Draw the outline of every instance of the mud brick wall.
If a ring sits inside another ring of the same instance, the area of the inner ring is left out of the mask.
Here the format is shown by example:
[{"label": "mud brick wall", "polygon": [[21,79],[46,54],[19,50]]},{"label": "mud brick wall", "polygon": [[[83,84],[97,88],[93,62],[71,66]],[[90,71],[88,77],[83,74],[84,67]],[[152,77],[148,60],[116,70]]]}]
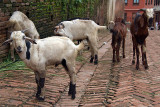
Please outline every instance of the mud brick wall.
[{"label": "mud brick wall", "polygon": [[[7,23],[7,22],[14,11],[20,11],[27,15],[34,23],[40,35],[40,38],[48,37],[53,35],[53,30],[55,25],[56,25],[60,22],[69,18],[78,17],[89,17],[91,16],[90,11],[91,10],[90,5],[93,5],[94,2],[92,1],[99,1],[97,0],[89,0],[88,4],[85,3],[80,6],[77,8],[74,7],[69,8],[66,6],[70,4],[68,3],[67,5],[62,2],[64,0],[0,0],[0,62],[4,57],[8,55],[9,51],[9,45],[5,46],[1,46],[2,42],[3,42],[10,36],[8,32]],[[83,11],[83,12],[81,11],[82,9]],[[76,12],[76,16],[75,14]]]}]

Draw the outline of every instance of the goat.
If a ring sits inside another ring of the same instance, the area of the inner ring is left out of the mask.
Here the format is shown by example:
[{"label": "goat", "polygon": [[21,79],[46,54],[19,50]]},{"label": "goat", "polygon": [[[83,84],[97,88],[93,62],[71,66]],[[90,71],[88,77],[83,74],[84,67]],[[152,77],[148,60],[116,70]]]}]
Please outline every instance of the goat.
[{"label": "goat", "polygon": [[110,31],[112,34],[112,43],[111,43],[113,50],[113,62],[115,62],[116,61],[115,58],[115,51],[116,53],[117,63],[118,62],[120,62],[119,54],[119,50],[121,45],[121,41],[123,40],[122,49],[123,47],[123,58],[125,58],[125,39],[127,32],[127,28],[125,24],[124,25],[122,18],[120,21],[119,18],[116,18],[114,27]]},{"label": "goat", "polygon": [[[34,24],[31,20],[30,21],[26,15],[19,11],[15,11],[10,18],[8,22],[9,30],[10,32],[15,31],[20,31],[24,30],[27,37],[29,37],[33,39],[36,39],[40,38],[39,35],[39,33],[38,33]],[[10,45],[11,54],[11,58],[14,62],[15,59],[14,54],[14,47],[12,46],[12,42]]]},{"label": "goat", "polygon": [[114,28],[115,24],[115,22],[114,21],[110,21],[108,24],[108,30],[110,30]]},{"label": "goat", "polygon": [[44,100],[45,96],[45,86],[44,88],[46,73],[46,66],[51,65],[55,65],[62,64],[65,69],[69,75],[70,79],[70,86],[68,94],[71,95],[72,99],[75,99],[76,89],[76,80],[75,63],[75,59],[77,55],[77,52],[81,50],[84,46],[83,42],[77,46],[68,38],[66,37],[58,37],[56,36],[50,37],[43,39],[38,39],[34,40],[28,37],[26,37],[24,33],[20,31],[16,31],[12,32],[10,39],[6,40],[3,44],[4,45],[9,43],[12,42],[15,49],[21,59],[27,66],[28,67],[33,70],[35,74],[35,78],[37,85],[37,89],[36,98],[39,100]]},{"label": "goat", "polygon": [[97,25],[94,21],[90,20],[89,20],[75,19],[77,20],[68,21],[64,21],[59,24],[56,26],[55,27],[54,33],[57,35],[69,37],[72,40],[82,40],[87,39],[88,44],[91,50],[91,57],[90,62],[92,63],[94,59],[94,64],[98,64],[98,48],[97,50],[98,46],[97,47],[98,43],[98,39],[97,34],[98,34],[98,30],[105,30],[108,28],[105,26],[101,26]]},{"label": "goat", "polygon": [[132,64],[135,64],[135,49],[136,51],[137,59],[136,68],[138,71],[139,67],[139,46],[138,48],[139,44],[141,47],[142,57],[142,61],[145,68],[146,69],[148,69],[148,66],[146,54],[146,39],[149,34],[148,30],[148,26],[152,26],[151,25],[153,21],[153,17],[154,11],[153,9],[141,9],[139,10],[144,12],[143,13],[142,15],[138,13],[136,15],[134,20],[131,24],[130,29],[132,35],[133,47],[133,57]]}]

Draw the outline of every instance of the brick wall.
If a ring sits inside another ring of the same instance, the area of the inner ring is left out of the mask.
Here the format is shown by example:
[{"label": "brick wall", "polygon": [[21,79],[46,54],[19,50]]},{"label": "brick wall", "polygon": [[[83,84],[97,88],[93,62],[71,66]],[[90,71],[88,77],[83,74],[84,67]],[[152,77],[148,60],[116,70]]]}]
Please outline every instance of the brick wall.
[{"label": "brick wall", "polygon": [[[152,4],[150,3],[148,3],[149,0],[147,0],[147,2],[146,4],[146,0],[139,0],[139,4],[135,4],[134,5],[133,0],[128,0],[128,1],[125,6],[125,13],[127,14],[126,18],[127,16],[126,21],[132,22],[132,18],[133,19],[136,12],[138,12],[139,9],[144,8],[153,8],[154,6],[154,0],[152,0]],[[141,13],[143,13],[142,11]]]}]

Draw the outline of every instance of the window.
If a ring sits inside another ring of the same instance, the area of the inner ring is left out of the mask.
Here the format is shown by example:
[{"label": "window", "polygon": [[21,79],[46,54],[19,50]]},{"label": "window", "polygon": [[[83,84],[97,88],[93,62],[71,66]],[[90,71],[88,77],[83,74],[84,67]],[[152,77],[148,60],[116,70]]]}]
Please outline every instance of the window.
[{"label": "window", "polygon": [[125,0],[125,4],[129,3],[128,2],[128,0]]},{"label": "window", "polygon": [[127,21],[127,13],[124,13],[124,20]]},{"label": "window", "polygon": [[148,0],[148,5],[150,5],[150,0]]},{"label": "window", "polygon": [[139,4],[139,0],[133,0],[133,4]]},{"label": "window", "polygon": [[156,0],[156,5],[158,5],[158,0]]},{"label": "window", "polygon": [[145,0],[145,4],[147,5],[147,0]]},{"label": "window", "polygon": [[151,0],[151,4],[152,4],[152,0]]}]

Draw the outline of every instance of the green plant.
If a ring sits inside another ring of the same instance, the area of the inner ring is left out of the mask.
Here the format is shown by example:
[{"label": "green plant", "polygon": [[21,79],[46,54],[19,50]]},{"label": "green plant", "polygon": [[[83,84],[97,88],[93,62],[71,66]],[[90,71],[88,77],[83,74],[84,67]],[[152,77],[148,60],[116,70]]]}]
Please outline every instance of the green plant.
[{"label": "green plant", "polygon": [[[23,61],[19,61],[13,62],[11,59],[10,54],[2,61],[4,62],[0,63],[0,73],[4,72],[2,71],[16,70],[30,70],[30,69],[26,67]],[[15,58],[18,59],[19,59],[18,55],[16,55]]]},{"label": "green plant", "polygon": [[77,56],[76,61],[83,62],[85,61],[85,58],[82,56]]}]

